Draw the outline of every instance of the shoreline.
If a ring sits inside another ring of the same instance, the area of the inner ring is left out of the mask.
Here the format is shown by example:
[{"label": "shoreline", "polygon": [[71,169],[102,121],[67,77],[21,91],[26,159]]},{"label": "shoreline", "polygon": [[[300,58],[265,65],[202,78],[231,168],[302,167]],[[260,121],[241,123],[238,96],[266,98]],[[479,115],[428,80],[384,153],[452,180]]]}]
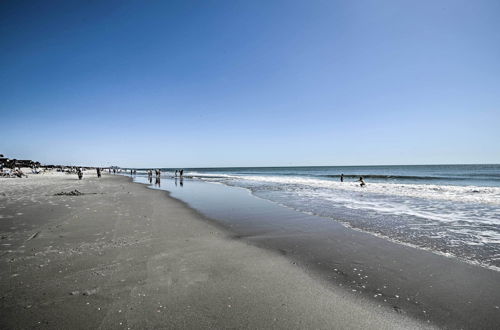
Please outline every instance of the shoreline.
[{"label": "shoreline", "polygon": [[[500,284],[500,272],[428,251],[397,243],[365,232],[352,229],[330,219],[304,214],[250,194],[246,189],[185,180],[184,187],[176,189],[168,180],[163,180],[163,189],[172,189],[171,196],[180,199],[217,223],[233,231],[235,238],[244,240],[259,247],[269,249],[285,256],[303,267],[306,272],[327,283],[346,287],[390,308],[399,313],[406,313],[424,321],[430,321],[442,327],[461,328],[494,328],[500,324],[500,314],[498,310],[500,303],[500,292],[496,289]],[[249,212],[235,212],[224,206],[228,204],[237,209],[254,208]],[[219,202],[214,196],[207,202],[208,195],[219,196]],[[235,198],[239,191],[244,191],[243,196]],[[360,276],[361,272],[369,281]],[[316,229],[305,228],[309,225]],[[190,196],[200,194],[198,198]]]},{"label": "shoreline", "polygon": [[[128,178],[106,175],[98,179],[87,174],[81,182],[74,176],[44,176],[25,179],[0,179],[1,222],[0,229],[2,233],[0,283],[2,293],[0,323],[4,328],[170,328],[174,327],[227,328],[425,328],[429,326],[366,300],[349,294],[344,290],[329,286],[313,278],[292,262],[278,253],[256,247],[235,238],[227,231],[223,231],[180,201],[142,185],[131,184]],[[75,189],[84,194],[79,196],[54,195],[61,192],[66,193]]]}]

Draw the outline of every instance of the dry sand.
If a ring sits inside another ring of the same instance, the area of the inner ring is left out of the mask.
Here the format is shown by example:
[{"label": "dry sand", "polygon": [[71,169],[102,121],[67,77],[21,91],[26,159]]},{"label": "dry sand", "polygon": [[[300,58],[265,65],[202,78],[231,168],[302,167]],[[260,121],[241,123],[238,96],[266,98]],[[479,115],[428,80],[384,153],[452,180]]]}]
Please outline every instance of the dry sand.
[{"label": "dry sand", "polygon": [[[428,326],[313,278],[285,257],[231,238],[230,234],[213,225],[202,216],[162,191],[151,190],[142,185],[131,183],[129,178],[107,175],[98,180],[93,173],[86,171],[83,181],[78,181],[76,175],[54,174],[32,175],[26,179],[0,179],[0,307],[0,329],[50,328],[57,329],[119,328],[132,329],[195,328],[374,329],[424,328]],[[85,194],[76,196],[54,195],[76,190]]]}]

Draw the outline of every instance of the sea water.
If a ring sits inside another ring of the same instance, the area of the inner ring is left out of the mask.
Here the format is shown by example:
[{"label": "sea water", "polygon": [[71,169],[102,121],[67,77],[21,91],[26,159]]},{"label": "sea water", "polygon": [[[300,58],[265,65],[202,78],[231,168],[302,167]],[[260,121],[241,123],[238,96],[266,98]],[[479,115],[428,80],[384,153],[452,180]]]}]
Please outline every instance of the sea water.
[{"label": "sea water", "polygon": [[[416,166],[280,167],[240,168],[202,168],[185,170],[184,178],[219,183],[248,189],[255,195],[301,212],[330,218],[347,226],[405,244],[452,256],[490,268],[500,270],[500,165],[420,165]],[[367,186],[361,187],[358,181],[362,176]],[[340,182],[340,174],[344,174],[344,182]],[[173,169],[163,169],[170,173]]]}]

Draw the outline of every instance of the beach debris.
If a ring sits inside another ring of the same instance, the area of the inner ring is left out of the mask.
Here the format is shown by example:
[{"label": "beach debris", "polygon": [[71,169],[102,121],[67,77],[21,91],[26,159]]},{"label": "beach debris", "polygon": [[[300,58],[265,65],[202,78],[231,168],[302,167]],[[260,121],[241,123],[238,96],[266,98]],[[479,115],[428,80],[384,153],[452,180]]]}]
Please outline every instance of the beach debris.
[{"label": "beach debris", "polygon": [[75,190],[68,192],[60,192],[53,195],[55,196],[78,196],[83,195],[85,194],[81,192],[76,189]]},{"label": "beach debris", "polygon": [[89,296],[97,293],[98,292],[98,288],[96,288],[92,289],[86,290],[82,292],[78,290],[77,290],[70,292],[70,295],[76,296],[81,294],[81,295],[85,296]]},{"label": "beach debris", "polygon": [[29,241],[35,238],[39,235],[40,231],[38,231],[36,232],[30,236],[27,240],[28,241]]},{"label": "beach debris", "polygon": [[98,289],[99,288],[93,288],[95,289],[85,290],[82,294],[85,296],[89,296],[97,293]]}]

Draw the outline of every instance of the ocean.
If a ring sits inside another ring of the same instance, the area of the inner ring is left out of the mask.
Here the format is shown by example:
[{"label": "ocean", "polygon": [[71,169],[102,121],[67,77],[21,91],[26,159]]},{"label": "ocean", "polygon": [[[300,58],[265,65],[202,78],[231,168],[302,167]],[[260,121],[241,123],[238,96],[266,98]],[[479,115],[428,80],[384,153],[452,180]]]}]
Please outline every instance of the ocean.
[{"label": "ocean", "polygon": [[[243,188],[260,198],[268,200],[303,213],[329,218],[351,228],[373,234],[400,243],[428,250],[500,271],[500,165],[416,165],[412,166],[331,166],[311,167],[207,168],[185,169],[184,180],[198,180]],[[162,172],[165,177],[172,176],[174,170],[166,167]],[[361,187],[358,180],[361,175],[367,186]],[[344,182],[340,182],[340,174],[344,174]]]}]

